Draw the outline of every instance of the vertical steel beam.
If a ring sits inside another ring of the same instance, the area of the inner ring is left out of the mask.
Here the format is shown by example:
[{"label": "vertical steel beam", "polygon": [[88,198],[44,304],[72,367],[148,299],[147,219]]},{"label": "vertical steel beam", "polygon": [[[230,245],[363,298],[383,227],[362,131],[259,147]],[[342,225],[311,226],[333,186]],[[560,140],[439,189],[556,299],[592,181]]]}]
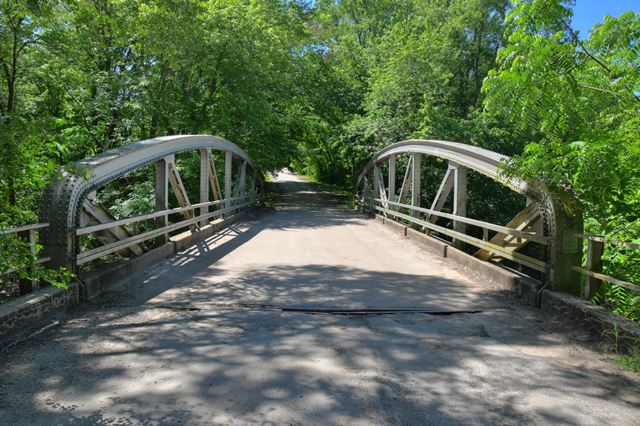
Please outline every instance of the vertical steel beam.
[{"label": "vertical steel beam", "polygon": [[[168,168],[169,163],[174,161],[174,155],[156,161],[155,193],[155,211],[162,211],[168,209],[168,185],[169,187],[168,178],[169,172]],[[168,218],[166,215],[155,218],[156,228],[161,228],[166,226],[168,222]],[[166,234],[158,238],[158,243],[166,243],[168,238],[167,234]]]},{"label": "vertical steel beam", "polygon": [[388,170],[388,200],[395,201],[396,183],[396,155],[392,155],[389,157]]},{"label": "vertical steel beam", "polygon": [[232,188],[232,159],[233,161],[232,153],[228,150],[225,154],[225,165],[224,186],[225,208],[231,208]]},{"label": "vertical steel beam", "polygon": [[[460,165],[453,163],[449,165],[453,167],[454,179],[454,186],[453,215],[466,216],[467,188],[467,169]],[[466,232],[466,226],[464,223],[454,220],[453,225],[454,230],[464,233]],[[463,241],[454,240],[454,247],[461,249],[465,248]]]},{"label": "vertical steel beam", "polygon": [[380,166],[377,164],[374,165],[373,187],[373,196],[374,202],[373,200],[374,207],[376,204],[375,199],[381,197],[380,193],[381,193],[380,187],[381,175],[382,177]]},{"label": "vertical steel beam", "polygon": [[[200,203],[204,203],[209,201],[209,174],[211,158],[211,152],[210,148],[200,148]],[[200,215],[206,215],[209,211],[209,206],[205,207],[200,207]],[[204,220],[200,222],[200,226],[204,226],[207,225],[208,220]]]},{"label": "vertical steel beam", "polygon": [[243,198],[246,194],[246,175],[247,163],[246,161],[242,161],[240,165],[239,176],[239,196]]},{"label": "vertical steel beam", "polygon": [[[420,207],[421,189],[421,164],[422,154],[418,153],[413,153],[412,156],[412,192],[411,196],[412,206],[416,207]],[[417,216],[416,212],[412,210],[412,216]]]}]

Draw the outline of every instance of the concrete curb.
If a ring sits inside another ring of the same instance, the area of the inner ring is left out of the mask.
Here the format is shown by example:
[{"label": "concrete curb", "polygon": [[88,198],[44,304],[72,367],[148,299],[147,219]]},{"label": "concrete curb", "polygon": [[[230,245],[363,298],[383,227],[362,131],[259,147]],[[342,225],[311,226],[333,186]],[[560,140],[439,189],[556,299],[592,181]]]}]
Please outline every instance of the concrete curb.
[{"label": "concrete curb", "polygon": [[0,342],[4,341],[13,336],[31,331],[35,324],[46,319],[56,313],[66,309],[79,303],[79,287],[77,283],[70,283],[67,289],[52,287],[47,287],[39,289],[27,295],[0,305]]},{"label": "concrete curb", "polygon": [[595,305],[572,295],[544,289],[542,293],[542,309],[567,318],[572,318],[598,336],[611,348],[617,352],[626,353],[640,349],[640,327],[632,321],[614,313],[601,306]]},{"label": "concrete curb", "polygon": [[537,305],[538,293],[542,285],[539,281],[533,279],[485,261],[478,259],[451,246],[447,243],[443,241],[414,229],[408,227],[393,220],[376,214],[376,221],[394,232],[406,237],[418,243],[423,247],[440,257],[450,259],[463,267],[467,268],[475,273],[479,273],[489,279],[500,288],[514,292],[519,296],[527,300],[531,305]]},{"label": "concrete curb", "polygon": [[619,352],[627,352],[640,346],[640,327],[632,321],[611,312],[600,306],[594,305],[586,301],[571,295],[544,289],[539,281],[474,257],[447,244],[438,239],[376,214],[376,222],[399,234],[417,242],[437,255],[453,260],[459,265],[475,273],[479,273],[490,280],[501,288],[512,291],[532,305],[569,319],[578,321],[581,325],[590,330]]}]

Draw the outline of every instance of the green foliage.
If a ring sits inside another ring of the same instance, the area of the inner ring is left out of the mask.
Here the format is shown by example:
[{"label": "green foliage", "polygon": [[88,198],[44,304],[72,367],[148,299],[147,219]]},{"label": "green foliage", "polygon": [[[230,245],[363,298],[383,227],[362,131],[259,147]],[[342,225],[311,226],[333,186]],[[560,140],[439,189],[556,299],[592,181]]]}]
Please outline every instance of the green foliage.
[{"label": "green foliage", "polygon": [[627,368],[628,368],[636,373],[640,373],[640,350],[635,350],[632,354],[628,355],[623,355],[618,357],[617,360],[619,364]]},{"label": "green foliage", "polygon": [[[405,138],[453,139],[514,156],[507,173],[543,180],[549,187],[572,191],[582,203],[588,232],[631,242],[640,236],[640,65],[640,14],[633,12],[606,18],[586,35],[577,34],[570,26],[572,0],[370,0],[321,0],[314,2],[299,0],[0,0],[0,191],[0,225],[8,227],[36,221],[41,189],[58,175],[59,166],[131,142],[160,135],[194,133],[217,134],[243,146],[265,172],[287,166],[322,181],[350,188],[374,151]],[[98,193],[98,199],[118,217],[147,213],[153,206],[150,170],[133,172]],[[469,214],[500,223],[518,203],[492,203],[496,187],[472,176]],[[605,273],[636,283],[640,279],[640,255],[611,246],[605,255]],[[640,317],[639,296],[617,287],[604,285],[594,299],[632,318]],[[198,157],[184,154],[177,161],[190,198],[197,198]],[[5,266],[29,264],[29,257],[7,242],[1,254]],[[433,190],[431,174],[423,189],[425,197]]]},{"label": "green foliage", "polygon": [[[40,245],[36,245],[33,253],[27,240],[18,237],[14,234],[0,235],[0,274],[0,285],[9,281],[14,278],[34,280],[42,282],[46,282],[57,287],[66,288],[73,277],[65,268],[54,270],[43,267],[35,263],[38,259],[38,255],[42,248]],[[5,273],[8,271],[16,271],[11,274]]]},{"label": "green foliage", "polygon": [[[511,124],[525,145],[521,154],[516,156],[511,172],[525,178],[540,178],[549,186],[572,191],[580,199],[586,219],[586,232],[624,241],[636,240],[640,234],[640,168],[640,139],[640,52],[637,48],[640,38],[640,13],[629,12],[617,18],[605,17],[603,23],[595,26],[586,40],[582,40],[569,26],[571,11],[564,2],[556,0],[522,0],[515,3],[507,18],[507,45],[498,52],[498,67],[490,72],[483,86],[486,95],[485,106],[487,113]],[[640,253],[609,246],[604,257],[605,273],[632,282],[640,282]],[[640,320],[640,295],[618,286],[605,284],[594,297],[595,302],[604,304],[636,321]]]},{"label": "green foliage", "polygon": [[[125,144],[160,135],[186,133],[216,134],[234,141],[247,150],[264,171],[286,166],[297,153],[294,128],[302,102],[295,82],[308,62],[303,54],[308,40],[308,7],[303,3],[281,0],[186,0],[96,0],[0,0],[0,183],[0,225],[4,228],[37,221],[42,188],[58,176],[59,166]],[[149,208],[152,192],[142,178],[134,176],[99,196],[118,215],[134,214]],[[29,258],[8,251],[11,247],[4,245],[0,255],[9,264],[22,267],[29,264]],[[131,192],[122,189],[135,182]]]}]

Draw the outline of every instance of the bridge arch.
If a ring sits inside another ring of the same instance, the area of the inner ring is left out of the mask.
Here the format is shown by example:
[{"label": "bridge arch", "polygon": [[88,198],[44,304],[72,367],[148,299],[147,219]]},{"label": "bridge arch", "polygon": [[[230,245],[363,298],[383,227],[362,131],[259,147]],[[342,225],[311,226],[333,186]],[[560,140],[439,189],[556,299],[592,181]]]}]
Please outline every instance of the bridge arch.
[{"label": "bridge arch", "polygon": [[[455,142],[436,140],[406,140],[383,148],[375,154],[359,175],[356,186],[358,204],[362,210],[405,222],[413,226],[452,238],[452,246],[459,248],[474,246],[477,251],[473,255],[483,260],[499,261],[506,259],[540,272],[544,282],[555,289],[578,295],[580,288],[580,276],[573,268],[581,264],[582,251],[576,235],[582,232],[582,216],[577,199],[567,192],[551,192],[542,183],[505,176],[501,169],[511,159],[507,156],[478,147]],[[527,198],[527,206],[507,224],[495,224],[466,217],[467,170],[484,175]],[[436,194],[429,207],[421,205],[421,161],[423,154],[448,161],[448,168]],[[396,158],[402,155],[409,156],[402,184],[398,189],[396,185]],[[536,259],[519,252],[529,243],[543,245],[543,257]],[[467,227],[483,228],[483,239],[468,235]],[[444,213],[442,209],[450,193],[453,193],[452,213]],[[437,224],[438,219],[449,219],[452,223],[451,229]],[[494,233],[493,238],[488,238],[488,232]],[[383,177],[385,165],[388,177]]]},{"label": "bridge arch", "polygon": [[[254,180],[257,176],[254,163],[245,151],[232,142],[216,136],[202,135],[178,135],[158,137],[119,147],[69,165],[65,168],[60,179],[45,189],[40,210],[40,220],[50,225],[42,237],[45,255],[50,258],[50,267],[66,266],[75,271],[77,267],[76,259],[79,252],[79,238],[77,231],[84,226],[82,216],[88,213],[83,210],[91,194],[118,178],[141,167],[156,163],[156,211],[168,210],[167,190],[172,186],[183,211],[193,214],[196,207],[202,212],[216,202],[208,202],[210,188],[214,193],[214,197],[226,207],[231,208],[232,182],[231,173],[233,160],[239,161],[236,192],[245,191],[244,187],[248,168],[252,173]],[[200,202],[192,209],[175,163],[175,155],[181,153],[199,149],[201,158],[200,177]],[[211,154],[212,150],[225,152],[224,195],[220,187]],[[98,218],[98,223],[105,221],[104,217],[109,212],[99,212],[103,217]],[[102,228],[117,234],[114,230],[102,222]],[[162,222],[163,217],[159,215],[156,220]],[[163,225],[167,225],[165,215]],[[111,216],[106,222],[113,221]]]}]

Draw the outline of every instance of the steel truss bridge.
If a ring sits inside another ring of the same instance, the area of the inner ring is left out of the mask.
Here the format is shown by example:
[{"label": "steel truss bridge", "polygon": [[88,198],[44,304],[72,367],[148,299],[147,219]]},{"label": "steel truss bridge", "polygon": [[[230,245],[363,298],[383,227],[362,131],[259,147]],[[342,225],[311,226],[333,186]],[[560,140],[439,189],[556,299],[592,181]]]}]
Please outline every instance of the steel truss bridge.
[{"label": "steel truss bridge", "polygon": [[[125,260],[139,257],[177,234],[195,238],[215,232],[236,215],[254,207],[260,198],[261,179],[251,158],[237,145],[220,137],[201,135],[179,135],[153,138],[108,151],[65,167],[61,178],[43,193],[39,224],[0,231],[4,234],[16,234],[30,241],[35,249],[36,242],[44,246],[39,261],[53,268],[66,267],[81,280],[85,269],[98,266],[105,260]],[[502,172],[510,157],[492,151],[460,143],[435,140],[407,140],[386,147],[375,154],[359,175],[355,190],[358,209],[365,214],[400,223],[467,253],[482,261],[524,273],[538,279],[546,287],[577,295],[580,290],[580,273],[588,275],[587,292],[589,296],[601,281],[611,278],[582,268],[582,217],[578,202],[567,192],[552,192],[539,182],[526,182]],[[154,212],[117,219],[109,206],[99,201],[98,192],[116,180],[151,166],[154,171]],[[482,175],[508,189],[511,197],[525,197],[524,208],[506,223],[495,223],[467,216],[469,172]],[[176,155],[190,152],[199,163],[198,188],[197,201],[190,197],[176,162]],[[433,199],[424,204],[423,191],[425,164],[433,166],[434,161],[446,164],[446,170]],[[36,282],[21,280],[21,292],[25,294],[36,288]],[[170,209],[169,197],[175,197],[179,206]],[[594,254],[602,256],[602,249],[594,242]],[[635,285],[622,282],[628,288],[635,289]],[[445,211],[448,200],[452,207]]]}]

